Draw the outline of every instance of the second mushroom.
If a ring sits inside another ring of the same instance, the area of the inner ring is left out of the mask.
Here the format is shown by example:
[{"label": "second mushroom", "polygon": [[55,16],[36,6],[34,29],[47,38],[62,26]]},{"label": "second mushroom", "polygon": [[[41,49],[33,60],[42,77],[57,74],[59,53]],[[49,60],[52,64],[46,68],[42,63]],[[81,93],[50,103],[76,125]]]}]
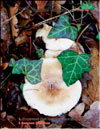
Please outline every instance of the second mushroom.
[{"label": "second mushroom", "polygon": [[29,105],[33,108],[36,109],[42,114],[49,116],[55,116],[60,115],[69,111],[77,104],[81,95],[81,93],[82,89],[81,84],[79,80],[73,84],[69,87],[68,88],[63,80],[62,75],[62,68],[60,62],[56,59],[58,58],[45,58],[42,65],[41,74],[42,81],[40,83],[33,85],[31,84],[26,80],[23,91],[24,97],[28,105]]}]

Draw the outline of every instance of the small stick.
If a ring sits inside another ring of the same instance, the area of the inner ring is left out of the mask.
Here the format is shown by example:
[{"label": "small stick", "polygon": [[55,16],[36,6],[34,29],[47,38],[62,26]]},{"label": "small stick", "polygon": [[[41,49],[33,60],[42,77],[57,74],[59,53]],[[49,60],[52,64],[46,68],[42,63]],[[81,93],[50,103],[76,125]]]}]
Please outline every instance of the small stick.
[{"label": "small stick", "polygon": [[[74,9],[74,1],[72,0],[72,9]],[[73,13],[73,17],[75,20],[74,11]]]},{"label": "small stick", "polygon": [[[27,4],[31,9],[32,11],[36,11],[36,9],[32,8],[30,4],[29,4],[27,0],[25,0]],[[44,20],[44,18],[40,15],[38,14],[39,17]],[[38,13],[36,12],[35,12],[34,15]]]},{"label": "small stick", "polygon": [[30,56],[31,58],[32,48],[32,43],[31,36],[29,37],[30,41]]},{"label": "small stick", "polygon": [[11,73],[8,74],[8,75],[0,84],[1,86],[11,75]]},{"label": "small stick", "polygon": [[[59,15],[58,15],[54,17],[52,17],[43,21],[36,24],[34,25],[36,26],[41,25],[47,22],[52,20],[61,16],[62,14],[61,14]],[[70,12],[76,11],[78,9],[79,9],[79,7],[75,9],[70,10]],[[66,13],[62,13],[65,14],[69,13],[69,11],[64,12]]]},{"label": "small stick", "polygon": [[55,1],[55,3],[59,5],[64,9],[67,11],[68,11],[68,14],[69,12],[72,17],[74,21],[76,21],[73,15],[71,14],[70,10],[57,3]]},{"label": "small stick", "polygon": [[[81,13],[81,26],[82,24],[83,14],[83,10]],[[80,0],[80,6],[82,4],[82,0]]]},{"label": "small stick", "polygon": [[23,12],[24,11],[30,7],[27,7],[25,8],[18,13],[8,19],[3,22],[1,22],[1,25],[5,23],[10,21],[11,20],[16,16]]},{"label": "small stick", "polygon": [[77,47],[77,51],[79,52],[78,42],[80,38],[82,35],[90,25],[89,23],[81,32],[78,37],[76,41]]}]

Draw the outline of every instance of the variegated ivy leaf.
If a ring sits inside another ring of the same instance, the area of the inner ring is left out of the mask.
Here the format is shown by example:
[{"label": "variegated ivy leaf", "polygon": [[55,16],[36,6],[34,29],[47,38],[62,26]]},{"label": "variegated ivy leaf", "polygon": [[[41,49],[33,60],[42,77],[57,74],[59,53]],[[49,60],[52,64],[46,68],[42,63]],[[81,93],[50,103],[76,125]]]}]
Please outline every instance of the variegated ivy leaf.
[{"label": "variegated ivy leaf", "polygon": [[90,65],[88,63],[88,59],[89,59],[91,55],[89,54],[79,54],[76,52],[72,50],[67,50],[63,52],[57,57],[60,62],[62,66],[63,74],[63,79],[65,82],[67,86],[69,86],[74,83],[81,78],[83,73],[91,70]]},{"label": "variegated ivy leaf", "polygon": [[61,15],[58,21],[55,25],[51,30],[49,34],[48,33],[48,38],[67,38],[73,40],[75,40],[77,37],[78,33],[78,29],[76,27],[72,26],[70,22],[69,21],[69,17],[66,15]]},{"label": "variegated ivy leaf", "polygon": [[21,73],[25,75],[26,75],[27,80],[32,84],[35,84],[40,82],[41,81],[41,77],[40,72],[41,74],[41,68],[43,61],[44,60],[29,60],[24,58],[22,59],[21,59],[17,61],[13,64],[11,63],[15,62],[14,61],[14,59],[11,59],[11,61],[13,61],[13,62],[11,62],[10,61],[10,66],[12,66],[13,67],[12,72],[12,74],[21,74]]}]

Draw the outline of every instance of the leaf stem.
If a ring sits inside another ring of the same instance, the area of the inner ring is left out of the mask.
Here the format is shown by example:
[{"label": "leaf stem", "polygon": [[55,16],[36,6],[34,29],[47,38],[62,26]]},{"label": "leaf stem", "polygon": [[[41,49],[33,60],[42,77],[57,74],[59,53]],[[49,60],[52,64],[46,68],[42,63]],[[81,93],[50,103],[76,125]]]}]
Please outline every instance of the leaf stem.
[{"label": "leaf stem", "polygon": [[11,75],[11,73],[8,74],[8,75],[0,84],[1,86]]}]

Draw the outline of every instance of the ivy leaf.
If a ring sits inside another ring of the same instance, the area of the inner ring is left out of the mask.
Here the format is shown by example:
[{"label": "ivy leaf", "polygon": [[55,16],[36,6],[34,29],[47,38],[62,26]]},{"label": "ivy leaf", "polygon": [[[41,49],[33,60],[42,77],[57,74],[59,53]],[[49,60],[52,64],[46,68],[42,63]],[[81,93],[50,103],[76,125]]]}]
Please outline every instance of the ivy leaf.
[{"label": "ivy leaf", "polygon": [[[41,73],[41,68],[43,60],[29,60],[24,58],[22,59],[21,59],[17,61],[15,66],[13,67],[12,74],[21,74],[21,73],[25,75],[26,75],[27,80],[32,84],[36,84],[40,82],[41,80],[40,71]],[[18,73],[19,70],[20,73]]]},{"label": "ivy leaf", "polygon": [[17,65],[16,62],[12,57],[9,64],[10,67],[13,67],[12,72],[12,74],[21,74],[20,70],[17,68],[18,63]]},{"label": "ivy leaf", "polygon": [[14,59],[12,58],[11,57],[10,66],[14,67],[16,64]]},{"label": "ivy leaf", "polygon": [[18,68],[17,64],[13,67],[12,74],[21,74],[20,70]]},{"label": "ivy leaf", "polygon": [[95,9],[95,7],[90,1],[88,2],[82,3],[80,7],[80,8],[84,10],[88,9],[91,10]]},{"label": "ivy leaf", "polygon": [[43,49],[37,49],[36,52],[37,53],[39,58],[41,58],[43,55]]},{"label": "ivy leaf", "polygon": [[48,33],[48,38],[67,38],[73,40],[75,40],[77,37],[78,33],[78,29],[70,24],[69,19],[70,18],[66,15],[61,15],[58,21],[51,30],[49,34]]},{"label": "ivy leaf", "polygon": [[99,41],[100,39],[100,32],[99,32],[96,37]]},{"label": "ivy leaf", "polygon": [[57,57],[60,62],[62,66],[63,74],[63,78],[67,86],[69,86],[74,83],[81,78],[83,73],[91,70],[90,65],[88,63],[88,59],[89,59],[91,55],[89,54],[79,54],[76,52],[72,50],[67,50],[63,52],[58,56]]},{"label": "ivy leaf", "polygon": [[24,85],[24,83],[21,83],[20,87],[21,91],[23,91]]}]

